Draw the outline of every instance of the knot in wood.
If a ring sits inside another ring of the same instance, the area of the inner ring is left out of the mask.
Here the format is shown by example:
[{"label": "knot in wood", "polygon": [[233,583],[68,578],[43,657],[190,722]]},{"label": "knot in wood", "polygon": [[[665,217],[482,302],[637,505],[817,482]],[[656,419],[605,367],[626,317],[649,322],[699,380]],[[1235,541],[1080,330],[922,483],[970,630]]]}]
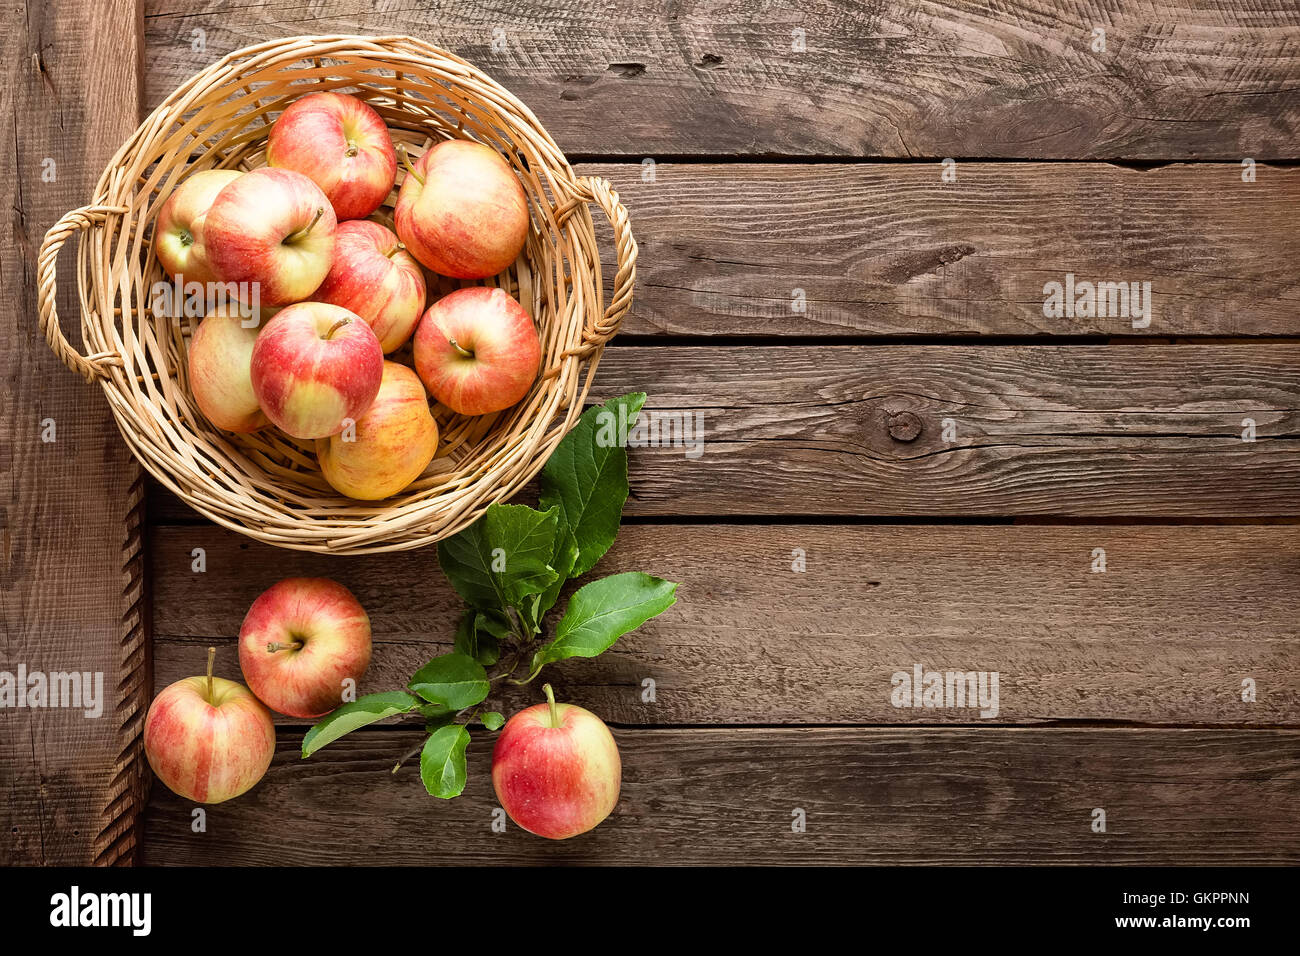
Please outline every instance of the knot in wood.
[{"label": "knot in wood", "polygon": [[923,425],[921,418],[913,412],[902,410],[894,411],[886,410],[886,423],[889,434],[893,439],[903,442],[910,442],[914,440],[920,435]]}]

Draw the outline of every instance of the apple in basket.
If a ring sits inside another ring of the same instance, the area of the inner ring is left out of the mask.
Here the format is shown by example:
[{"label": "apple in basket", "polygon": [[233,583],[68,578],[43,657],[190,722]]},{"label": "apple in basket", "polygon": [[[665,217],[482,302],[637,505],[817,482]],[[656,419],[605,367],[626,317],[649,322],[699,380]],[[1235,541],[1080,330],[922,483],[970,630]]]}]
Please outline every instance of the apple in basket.
[{"label": "apple in basket", "polygon": [[589,711],[576,705],[556,703],[550,684],[543,686],[548,701],[516,713],[504,726],[494,746],[491,771],[494,789],[503,809],[515,823],[531,833],[551,839],[564,839],[591,830],[608,816],[618,801],[621,781],[621,761],[615,741],[605,722]]},{"label": "apple in basket", "polygon": [[171,193],[159,212],[155,227],[153,246],[159,262],[168,275],[183,277],[186,282],[209,283],[215,278],[208,263],[203,238],[203,228],[207,214],[214,200],[224,187],[242,175],[241,171],[221,169],[201,171],[190,176]]},{"label": "apple in basket", "polygon": [[240,667],[252,691],[269,707],[290,717],[317,718],[337,708],[343,702],[345,687],[353,690],[367,669],[371,654],[371,630],[368,616],[353,594],[344,586],[327,578],[288,578],[273,584],[251,604],[238,635]]},{"label": "apple in basket", "polygon": [[422,473],[434,456],[438,441],[438,427],[430,411],[426,390],[414,371],[396,362],[385,361],[380,391],[367,411],[356,421],[353,435],[346,432],[316,442],[317,457],[325,479],[340,493],[361,500],[379,500],[401,492]]},{"label": "apple in basket", "polygon": [[327,303],[301,302],[284,308],[273,317],[258,336],[251,355],[251,383],[259,404],[271,422],[290,436],[301,439],[322,439],[341,432],[350,421],[359,419],[376,398],[382,380],[384,360],[379,341],[366,322],[348,310]]},{"label": "apple in basket", "polygon": [[321,92],[307,95],[289,104],[274,124],[268,138],[267,162],[270,166],[294,170],[311,178],[329,199],[339,220],[361,219],[373,213],[386,199],[394,186],[396,171],[396,153],[386,124],[374,109],[356,97],[336,92]]},{"label": "apple in basket", "polygon": [[219,305],[209,312],[192,336],[188,352],[189,381],[192,394],[204,416],[217,428],[240,433],[253,432],[267,425],[269,420],[261,408],[252,385],[251,362],[254,347],[262,322],[259,318],[246,319],[239,306]]},{"label": "apple in basket", "polygon": [[422,269],[393,232],[382,224],[367,220],[341,221],[337,227],[335,253],[329,273],[312,296],[312,300],[341,306],[363,318],[376,334],[385,353],[391,352],[408,342],[425,308],[426,284]]},{"label": "apple in basket", "polygon": [[446,140],[427,150],[408,171],[398,196],[394,218],[397,233],[417,259],[436,273],[454,278],[477,279],[496,275],[511,265],[521,252],[528,234],[529,216],[527,197],[517,176],[503,157],[489,146],[470,140]]},{"label": "apple in basket", "polygon": [[208,648],[207,676],[190,677],[173,683],[158,694],[150,706],[144,724],[144,748],[149,763],[157,777],[172,791],[189,800],[202,803],[219,803],[245,793],[265,775],[275,751],[275,732],[271,713],[245,685],[211,675],[216,648]]},{"label": "apple in basket", "polygon": [[337,221],[332,207],[322,190],[306,176],[291,170],[263,167],[244,174],[220,190],[207,214],[203,229],[203,242],[216,281],[257,284],[260,304],[271,308],[307,299],[323,281],[331,265]]},{"label": "apple in basket", "polygon": [[435,399],[462,415],[481,415],[499,411],[517,403],[528,393],[538,374],[541,357],[540,339],[531,318],[518,302],[501,289],[478,286],[460,289],[436,301],[423,316],[414,338],[413,352],[416,371]]}]

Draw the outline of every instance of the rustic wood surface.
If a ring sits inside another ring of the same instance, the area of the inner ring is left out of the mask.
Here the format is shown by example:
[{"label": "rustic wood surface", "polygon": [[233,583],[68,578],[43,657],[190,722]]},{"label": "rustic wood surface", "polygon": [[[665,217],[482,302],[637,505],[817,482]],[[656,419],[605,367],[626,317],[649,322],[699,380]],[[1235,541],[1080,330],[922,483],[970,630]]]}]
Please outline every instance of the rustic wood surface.
[{"label": "rustic wood surface", "polygon": [[[448,642],[458,606],[430,551],[344,559],[276,551],[210,525],[148,480],[144,569],[117,553],[140,517],[125,454],[97,395],[55,364],[35,332],[29,261],[42,230],[86,195],[136,100],[119,90],[132,62],[144,62],[146,108],[226,51],[295,32],[413,33],[468,57],[522,97],[584,173],[610,177],[627,203],[641,248],[634,313],[601,364],[593,399],[644,389],[652,413],[703,415],[705,449],[634,448],[627,525],[601,570],[644,569],[682,582],[677,605],[595,661],[569,660],[547,672],[560,694],[614,724],[624,760],[624,794],[610,821],[561,845],[493,828],[489,734],[476,734],[465,797],[447,803],[425,795],[414,765],[388,773],[419,736],[402,724],[374,726],[299,760],[303,721],[279,720],[279,753],[268,777],[244,798],[208,809],[206,833],[193,833],[192,806],[155,785],[143,818],[143,863],[1299,863],[1300,573],[1300,328],[1296,315],[1300,14],[1289,0],[1109,3],[1097,9],[1046,3],[677,3],[653,9],[629,1],[355,6],[338,0],[145,0],[142,33],[126,0],[90,18],[64,0],[38,13],[12,12],[5,105],[15,120],[14,243],[5,247],[3,280],[22,307],[8,326],[11,393],[51,402],[68,446],[35,445],[32,408],[0,405],[7,445],[5,660],[81,643],[113,657],[121,719],[63,724],[57,712],[0,717],[21,733],[0,736],[14,862],[131,859],[140,788],[130,760],[141,691],[201,671],[204,646],[218,646],[218,672],[237,677],[234,636],[251,599],[282,575],[328,574],[352,586],[375,620],[375,658],[362,689],[391,689]],[[1000,672],[999,715],[892,707],[890,673],[913,666]],[[1152,282],[1153,319],[1044,317],[1044,284],[1070,274],[1092,281]],[[54,149],[87,167],[35,193],[41,157]],[[117,645],[146,576],[155,600]],[[112,90],[115,112],[82,107],[87,89]],[[536,698],[524,690],[499,699],[507,711]]]},{"label": "rustic wood surface", "polygon": [[[1291,0],[1257,0],[1245,5],[1224,0],[1114,0],[1098,7],[1031,0],[992,5],[970,0],[945,0],[920,6],[901,0],[754,1],[710,0],[649,4],[636,0],[536,0],[490,5],[464,0],[415,5],[357,4],[348,0],[148,0],[146,34],[150,57],[146,95],[151,106],[218,54],[277,36],[310,33],[410,33],[457,52],[483,67],[529,104],[566,151],[580,155],[651,157],[671,155],[953,157],[1174,159],[1292,158],[1300,98],[1300,12]],[[1105,51],[1094,51],[1096,27],[1105,31]],[[195,30],[203,30],[204,53],[194,52]]]},{"label": "rustic wood surface", "polygon": [[[0,117],[7,132],[1,191],[7,216],[0,281],[6,308],[2,323],[5,396],[0,402],[0,490],[3,503],[3,596],[1,670],[100,672],[103,679],[103,716],[90,720],[78,709],[0,710],[0,863],[77,864],[124,862],[134,856],[146,774],[138,738],[149,696],[140,526],[143,491],[139,470],[122,442],[103,396],[59,363],[38,331],[35,258],[45,231],[67,210],[85,204],[105,165],[139,120],[140,5],[132,0],[105,0],[92,4],[53,0],[41,4],[8,5],[0,18],[5,79],[0,92]],[[58,305],[70,342],[81,343],[71,252],[62,256]],[[42,441],[51,420],[54,442]]]},{"label": "rustic wood surface", "polygon": [[[581,173],[609,178],[638,217],[638,306],[624,326],[625,335],[866,338],[960,336],[1115,337],[1295,335],[1300,279],[1293,264],[1300,258],[1300,168],[1259,166],[1253,182],[1243,182],[1240,164],[1180,164],[1140,171],[1101,163],[970,163],[955,167],[956,182],[944,182],[939,163],[839,164],[584,164]],[[1082,281],[1150,282],[1155,305],[1149,323],[1137,329],[1127,316],[1045,318],[1043,286],[1064,280],[1068,272]]]},{"label": "rustic wood surface", "polygon": [[[1300,735],[1293,731],[1101,729],[680,729],[617,732],[625,774],[620,803],[607,822],[580,838],[553,844],[512,827],[494,833],[489,741],[471,744],[469,781],[464,796],[448,803],[426,796],[412,765],[390,774],[395,759],[419,741],[418,733],[356,733],[302,761],[297,734],[282,733],[276,759],[267,777],[243,799],[206,809],[206,832],[192,832],[192,807],[158,786],[146,820],[145,863],[198,864],[215,860],[270,864],[663,863],[833,864],[915,862],[971,864],[1037,862],[1062,864],[1293,863],[1300,836],[1294,801],[1300,782]],[[1106,813],[1106,833],[1091,830],[1096,809]],[[807,831],[793,832],[794,813],[802,809]]]},{"label": "rustic wood surface", "polygon": [[[1295,527],[1203,527],[847,526],[781,525],[628,526],[593,575],[641,569],[682,583],[683,600],[596,659],[568,661],[549,677],[559,693],[621,725],[975,723],[1106,721],[1177,725],[1300,726],[1300,626],[1291,597],[1300,589],[1300,535]],[[207,525],[153,528],[148,547],[154,584],[156,677],[159,687],[197,672],[210,643],[218,648],[218,673],[238,675],[235,639],[246,609],[265,587],[288,575],[329,576],[346,581],[371,616],[375,651],[360,692],[398,689],[433,655],[446,651],[462,606],[427,551],[347,558],[284,552]],[[990,722],[969,711],[897,709],[890,704],[890,676],[920,663],[927,669],[998,670],[1001,712]],[[531,689],[492,698],[505,713],[535,700]],[[1257,681],[1257,702],[1240,699],[1244,678]],[[1106,549],[1106,572],[1094,572],[1096,547]],[[194,549],[202,549],[206,572],[192,571]],[[805,572],[792,571],[795,549],[803,549]],[[643,700],[645,680],[654,681],[654,703]]]},{"label": "rustic wood surface", "polygon": [[[595,401],[637,389],[649,393],[646,408],[664,416],[661,436],[681,436],[680,443],[631,450],[629,514],[641,516],[813,515],[878,516],[1295,516],[1300,508],[1300,344],[964,347],[946,346],[813,346],[701,347],[618,346],[606,352],[592,397]],[[158,514],[182,520],[196,514],[155,485],[151,493]],[[703,427],[703,451],[683,429]],[[1247,419],[1255,423],[1255,441],[1242,441]]]}]

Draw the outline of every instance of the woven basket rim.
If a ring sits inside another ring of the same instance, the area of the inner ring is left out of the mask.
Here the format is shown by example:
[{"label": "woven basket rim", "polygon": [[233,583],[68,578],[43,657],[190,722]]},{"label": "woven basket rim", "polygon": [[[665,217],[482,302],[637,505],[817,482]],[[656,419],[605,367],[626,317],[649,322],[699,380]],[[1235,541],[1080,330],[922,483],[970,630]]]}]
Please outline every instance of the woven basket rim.
[{"label": "woven basket rim", "polygon": [[[91,204],[66,214],[47,234],[38,261],[39,316],[47,339],[60,358],[89,381],[98,379],[124,439],[146,471],[200,514],[220,525],[282,548],[329,553],[358,554],[412,549],[436,542],[476,521],[489,504],[512,496],[535,476],[580,413],[604,348],[631,305],[637,249],[625,208],[609,182],[576,176],[566,157],[528,107],[468,61],[414,37],[332,34],[271,39],[228,53],[178,86],[129,135],[98,180]],[[452,136],[486,138],[515,167],[534,209],[528,244],[517,265],[488,283],[505,286],[533,314],[543,340],[543,375],[521,404],[485,421],[462,419],[434,404],[446,439],[434,464],[410,489],[380,503],[344,500],[311,474],[309,449],[276,435],[235,436],[215,430],[191,405],[186,386],[187,327],[183,319],[173,332],[145,313],[144,288],[160,274],[148,239],[159,204],[184,177],[197,168],[255,168],[271,115],[295,97],[318,88],[342,88],[370,101],[411,151]],[[60,329],[55,301],[55,265],[60,247],[77,233],[77,280],[83,350],[72,348]],[[607,306],[592,204],[604,212],[613,228],[617,266]]]}]

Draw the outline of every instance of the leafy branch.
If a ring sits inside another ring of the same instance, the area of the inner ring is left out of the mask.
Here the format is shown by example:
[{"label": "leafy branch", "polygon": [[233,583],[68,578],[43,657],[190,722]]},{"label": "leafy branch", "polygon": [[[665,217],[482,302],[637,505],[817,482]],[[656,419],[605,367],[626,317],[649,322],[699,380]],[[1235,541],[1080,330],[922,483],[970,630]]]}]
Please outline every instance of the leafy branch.
[{"label": "leafy branch", "polygon": [[615,542],[628,492],[626,438],[645,402],[645,393],[632,393],[587,410],[551,456],[542,470],[539,507],[493,503],[478,522],[438,545],[439,566],[467,606],[456,629],[451,652],[434,657],[411,677],[406,689],[366,695],[333,711],[308,731],[301,746],[304,758],[345,734],[384,718],[406,714],[421,717],[429,737],[395,766],[419,752],[422,779],[429,793],[443,799],[457,796],[465,789],[468,725],[477,722],[490,731],[499,730],[506,720],[499,712],[481,710],[484,702],[499,684],[527,685],[548,665],[572,657],[596,657],[620,638],[674,604],[677,584],[638,571],[599,577],[573,592],[549,641],[543,631],[544,616],[555,606],[565,582],[586,575]]}]

